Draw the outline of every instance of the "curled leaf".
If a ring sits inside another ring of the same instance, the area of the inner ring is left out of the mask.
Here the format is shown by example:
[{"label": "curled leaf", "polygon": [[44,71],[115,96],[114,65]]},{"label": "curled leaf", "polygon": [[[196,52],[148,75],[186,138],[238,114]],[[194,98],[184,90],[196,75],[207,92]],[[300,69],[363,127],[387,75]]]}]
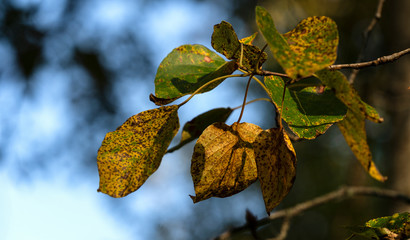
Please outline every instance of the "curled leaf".
[{"label": "curled leaf", "polygon": [[194,202],[198,202],[213,197],[227,197],[237,193],[245,189],[257,179],[257,173],[253,148],[252,144],[255,139],[262,130],[261,128],[253,124],[247,123],[235,123],[231,126],[221,123],[214,123],[204,130],[202,134],[197,141],[192,158],[191,169],[191,174],[193,179],[196,196],[192,197]]},{"label": "curled leaf", "polygon": [[241,43],[243,43],[242,48],[243,48],[242,59],[242,66],[243,66],[250,70],[255,68],[257,63],[259,67],[265,62],[267,58],[267,54],[261,51],[258,47],[251,45],[252,42],[256,35],[255,34],[251,36],[240,41],[237,36],[231,24],[227,22],[223,21],[221,23],[214,26],[214,31],[212,35],[212,39],[211,43],[213,48],[217,51],[222,54],[229,59],[234,59],[239,65],[241,58]]},{"label": "curled leaf", "polygon": [[261,185],[262,193],[265,204],[266,210],[268,214],[278,205],[289,192],[293,185],[296,174],[296,154],[288,136],[282,129],[278,128],[274,129],[269,129],[261,132],[253,143],[257,168],[258,176]]},{"label": "curled leaf", "polygon": [[179,106],[173,105],[149,110],[140,113],[131,117],[115,131],[107,133],[98,152],[97,160],[100,179],[99,191],[116,198],[125,196],[135,191],[157,170],[166,151],[171,141],[178,131],[179,123],[177,112]]}]

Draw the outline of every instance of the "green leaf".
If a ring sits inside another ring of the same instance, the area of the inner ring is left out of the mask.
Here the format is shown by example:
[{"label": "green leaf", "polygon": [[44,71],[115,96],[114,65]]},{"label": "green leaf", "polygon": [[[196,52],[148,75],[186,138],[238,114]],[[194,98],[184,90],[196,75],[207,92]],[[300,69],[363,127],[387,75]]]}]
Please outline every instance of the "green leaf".
[{"label": "green leaf", "polygon": [[115,131],[107,133],[98,152],[97,160],[100,179],[99,191],[116,198],[125,196],[137,190],[147,179],[152,174],[157,170],[166,151],[171,141],[178,131],[179,123],[177,112],[179,106],[173,105],[149,110],[140,113],[131,117]]},{"label": "green leaf", "polygon": [[410,212],[405,212],[400,214],[397,213],[391,216],[384,217],[373,219],[369,221],[363,226],[358,226],[348,227],[348,229],[352,231],[356,235],[362,236],[367,239],[408,239],[410,236]]},{"label": "green leaf", "polygon": [[278,32],[271,16],[263,7],[256,6],[256,22],[262,34],[266,40],[274,56],[277,61],[285,71],[287,75],[294,79],[309,76],[317,71],[326,67],[334,63],[337,54],[338,36],[337,26],[334,21],[329,18],[323,16],[319,17],[310,17],[301,21],[293,30],[283,35]]},{"label": "green leaf", "polygon": [[235,123],[231,126],[221,123],[214,123],[204,130],[202,134],[197,141],[192,158],[191,173],[193,179],[196,196],[192,198],[195,203],[212,197],[227,197],[237,193],[245,189],[257,179],[257,173],[254,153],[252,144],[255,139],[262,130],[261,128],[253,124],[247,123]]},{"label": "green leaf", "polygon": [[261,185],[262,193],[265,204],[266,210],[268,214],[278,205],[289,192],[293,185],[296,174],[296,154],[288,136],[282,129],[278,128],[274,129],[269,129],[261,132],[253,143],[257,168],[258,176]]},{"label": "green leaf", "polygon": [[342,120],[345,116],[347,109],[345,105],[337,99],[331,89],[327,88],[323,89],[318,89],[315,87],[306,87],[296,90],[286,88],[283,106],[283,111],[281,107],[283,92],[285,85],[282,79],[276,76],[265,77],[265,84],[275,105],[282,113],[282,117],[286,122],[292,131],[301,138],[309,139],[313,139],[322,134],[334,123]]},{"label": "green leaf", "polygon": [[326,69],[316,72],[317,77],[327,86],[333,89],[337,98],[343,102],[348,108],[347,114],[345,119],[337,124],[342,133],[346,141],[361,164],[370,175],[377,180],[381,181],[385,181],[387,178],[380,173],[376,167],[372,159],[372,155],[368,146],[365,125],[365,118],[378,122],[382,122],[383,120],[372,107],[364,103],[360,98],[357,93],[342,73],[338,71],[333,71]]},{"label": "green leaf", "polygon": [[181,142],[167,151],[169,153],[179,149],[180,148],[185,145],[199,137],[204,130],[210,125],[216,122],[225,122],[234,110],[230,108],[216,108],[201,114],[196,117],[185,124],[182,131]]},{"label": "green leaf", "polygon": [[[227,22],[223,21],[221,23],[214,26],[214,31],[212,35],[212,39],[211,43],[213,48],[218,52],[222,54],[229,59],[234,59],[239,65],[241,56],[241,42],[238,38],[231,24]],[[258,61],[260,66],[265,62],[267,58],[267,54],[262,52],[258,47],[246,43],[248,42],[252,42],[254,37],[250,35],[249,39],[245,39],[242,41],[243,45],[242,66],[243,66],[250,70],[255,68]]]},{"label": "green leaf", "polygon": [[[173,50],[161,63],[157,71],[155,79],[155,97],[165,99],[176,99],[185,95],[190,94],[208,82],[218,77],[232,74],[237,68],[236,62],[227,62],[221,57],[204,46],[200,45],[183,45]],[[203,89],[201,93],[209,91],[219,85],[224,79],[221,80],[214,83]]]}]

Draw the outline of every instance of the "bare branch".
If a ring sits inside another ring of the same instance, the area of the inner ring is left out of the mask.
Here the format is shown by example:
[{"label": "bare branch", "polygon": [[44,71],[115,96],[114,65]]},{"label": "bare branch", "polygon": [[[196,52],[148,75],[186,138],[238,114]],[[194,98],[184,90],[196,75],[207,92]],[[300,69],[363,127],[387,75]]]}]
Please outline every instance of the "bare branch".
[{"label": "bare branch", "polygon": [[[293,207],[275,212],[268,217],[261,219],[257,221],[257,226],[259,227],[269,223],[274,220],[281,218],[286,218],[282,225],[281,233],[274,239],[284,239],[286,236],[289,227],[289,223],[292,218],[311,208],[319,206],[332,201],[340,201],[359,196],[369,196],[383,198],[388,198],[394,200],[402,201],[410,205],[410,196],[405,195],[397,191],[392,190],[369,187],[346,186],[339,188],[341,189],[326,194],[305,202],[298,204]],[[243,225],[245,226],[238,227],[225,232],[215,239],[226,239],[234,234],[248,229],[248,225]]]},{"label": "bare branch", "polygon": [[372,61],[352,64],[344,64],[332,65],[328,67],[331,70],[336,70],[340,69],[347,68],[359,69],[372,66],[375,66],[392,62],[409,53],[410,53],[410,48],[408,48],[404,50],[387,56],[384,56]]},{"label": "bare branch", "polygon": [[[383,6],[385,1],[386,0],[379,0],[376,12],[371,22],[367,28],[363,33],[363,38],[362,45],[358,58],[356,62],[360,62],[363,60],[364,52],[366,48],[368,41],[369,37],[377,22],[381,19]],[[353,70],[349,77],[349,81],[352,85],[357,75],[360,70],[358,69],[354,69],[356,70]]]}]

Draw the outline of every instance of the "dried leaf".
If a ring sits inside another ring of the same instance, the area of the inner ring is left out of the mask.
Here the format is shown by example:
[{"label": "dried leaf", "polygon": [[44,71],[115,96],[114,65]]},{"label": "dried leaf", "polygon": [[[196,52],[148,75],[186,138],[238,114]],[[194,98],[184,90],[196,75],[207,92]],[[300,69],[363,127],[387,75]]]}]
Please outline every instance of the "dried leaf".
[{"label": "dried leaf", "polygon": [[283,81],[280,77],[274,76],[267,76],[264,81],[271,97],[277,109],[282,110],[282,117],[286,122],[292,131],[301,138],[309,139],[313,139],[326,132],[327,129],[336,122],[343,120],[347,111],[346,107],[340,100],[336,98],[333,92],[330,88],[323,89],[318,94],[316,87],[304,87],[300,89],[294,89],[286,88],[283,109],[281,105],[283,96],[283,89],[286,87]]},{"label": "dried leaf", "polygon": [[258,176],[261,185],[263,197],[265,204],[266,210],[268,214],[279,204],[288,193],[293,185],[296,174],[296,154],[288,136],[282,129],[276,128],[278,129],[269,129],[261,132],[253,143],[257,168]]},{"label": "dried leaf", "polygon": [[253,124],[247,123],[235,123],[231,126],[221,123],[214,123],[204,130],[202,134],[197,141],[192,158],[191,169],[191,173],[194,184],[196,197],[191,197],[195,203],[213,197],[227,197],[237,193],[245,189],[257,179],[257,173],[253,148],[252,144],[255,139],[262,130],[261,128]]},{"label": "dried leaf", "polygon": [[[185,95],[191,94],[206,83],[218,77],[232,74],[237,68],[236,62],[227,62],[216,53],[201,45],[183,45],[173,50],[161,63],[157,71],[155,79],[155,97],[165,99],[176,99]],[[203,89],[201,93],[209,91],[219,85],[224,79],[221,80],[214,83]]]},{"label": "dried leaf", "polygon": [[357,93],[342,73],[338,71],[333,71],[326,69],[316,72],[317,77],[326,85],[331,88],[334,89],[336,97],[340,99],[348,108],[345,120],[338,123],[338,125],[346,141],[361,164],[370,175],[377,180],[381,181],[385,181],[387,178],[380,173],[376,167],[372,159],[372,155],[368,146],[365,125],[365,118],[378,122],[382,122],[383,120],[372,107],[364,103],[360,98]]},{"label": "dried leaf", "polygon": [[213,48],[217,51],[222,54],[229,59],[234,59],[239,65],[241,56],[241,40],[243,44],[242,66],[243,66],[250,70],[255,68],[257,63],[261,66],[265,62],[267,58],[267,54],[262,52],[258,47],[245,43],[248,42],[252,42],[254,37],[250,36],[249,39],[239,40],[231,24],[227,22],[223,21],[221,23],[214,26],[214,31],[212,35],[212,39],[211,43]]},{"label": "dried leaf", "polygon": [[113,197],[123,197],[137,190],[147,179],[152,174],[157,170],[166,151],[171,141],[178,131],[179,123],[177,112],[179,106],[173,105],[149,110],[140,113],[131,117],[115,131],[107,133],[98,152],[97,160],[100,179],[100,183],[98,191],[105,193]]},{"label": "dried leaf", "polygon": [[210,125],[216,122],[225,122],[234,110],[230,108],[216,108],[201,114],[185,124],[182,131],[180,143],[167,151],[169,153],[179,149],[180,148],[185,145],[199,137],[204,130]]}]

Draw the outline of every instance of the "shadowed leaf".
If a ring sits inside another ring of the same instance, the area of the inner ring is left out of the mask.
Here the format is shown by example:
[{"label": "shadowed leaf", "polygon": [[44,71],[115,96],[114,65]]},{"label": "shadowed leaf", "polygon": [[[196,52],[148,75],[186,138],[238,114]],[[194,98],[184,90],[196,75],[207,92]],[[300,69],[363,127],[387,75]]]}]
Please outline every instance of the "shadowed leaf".
[{"label": "shadowed leaf", "polygon": [[293,185],[296,174],[296,154],[288,136],[282,129],[276,128],[278,129],[269,129],[261,132],[253,143],[257,168],[258,176],[261,186],[263,197],[265,204],[266,210],[268,214],[279,204],[288,193]]},{"label": "shadowed leaf", "polygon": [[382,122],[384,120],[377,114],[376,110],[362,101],[355,90],[349,83],[345,76],[340,71],[333,71],[326,69],[324,69],[316,73],[317,77],[326,85],[334,90],[336,97],[340,99],[348,108],[345,120],[338,123],[338,125],[346,141],[361,164],[370,175],[377,180],[381,181],[385,181],[387,178],[380,174],[373,161],[371,153],[367,141],[365,126],[365,119],[367,119],[378,122]]},{"label": "shadowed leaf", "polygon": [[167,98],[159,98],[152,94],[150,94],[149,98],[151,102],[152,102],[156,105],[159,106],[166,105],[176,100],[178,98],[165,99]]},{"label": "shadowed leaf", "polygon": [[[223,21],[221,23],[214,26],[214,31],[212,35],[212,39],[211,43],[213,48],[218,52],[222,54],[227,58],[236,60],[239,65],[241,54],[241,43],[238,38],[231,24],[227,22]],[[267,58],[267,54],[262,52],[258,47],[251,45],[251,43],[256,36],[255,34],[251,36],[242,40],[243,46],[242,66],[243,66],[250,70],[255,68],[259,59],[259,67],[265,62]]]},{"label": "shadowed leaf", "polygon": [[338,40],[338,34],[337,27],[334,21],[329,18],[323,16],[319,17],[310,17],[301,21],[293,30],[282,35],[277,30],[270,14],[263,8],[259,6],[256,9],[256,22],[262,34],[266,40],[274,56],[277,61],[285,71],[287,75],[294,79],[309,76],[315,72],[328,66],[334,63],[336,59]]},{"label": "shadowed leaf", "polygon": [[100,183],[98,191],[105,193],[113,197],[123,197],[137,190],[147,179],[152,174],[157,170],[166,151],[171,141],[178,131],[179,123],[177,112],[179,106],[173,105],[149,110],[140,113],[131,117],[115,131],[107,133],[98,152],[97,160],[100,179]]},{"label": "shadowed leaf", "polygon": [[[165,99],[176,99],[185,95],[190,94],[208,82],[218,77],[232,74],[237,68],[236,62],[227,62],[221,57],[214,52],[201,45],[183,45],[173,50],[161,63],[157,71],[155,79],[155,97]],[[222,79],[202,89],[201,93],[209,91],[219,85],[224,79]]]},{"label": "shadowed leaf", "polygon": [[237,193],[245,189],[257,179],[257,173],[254,153],[252,145],[253,142],[262,129],[254,124],[246,123],[235,123],[231,126],[221,123],[214,123],[204,130],[202,134],[197,141],[192,158],[191,169],[191,173],[194,184],[196,197],[191,197],[195,203],[213,197],[227,197]]},{"label": "shadowed leaf", "polygon": [[[307,139],[313,139],[322,134],[334,123],[342,120],[345,116],[347,109],[343,103],[335,97],[334,93],[328,88],[321,90],[318,94],[318,89],[315,87],[306,87],[297,90],[293,90],[288,87],[286,89],[282,113],[282,117],[286,122],[292,131],[300,137]],[[285,86],[283,81],[280,77],[274,76],[265,77],[265,84],[276,107],[281,110],[281,106],[283,94],[283,90]]]},{"label": "shadowed leaf", "polygon": [[216,122],[225,122],[234,110],[230,108],[216,108],[201,114],[185,124],[182,131],[180,143],[167,151],[169,153],[179,149],[180,148],[185,145],[199,137],[204,130],[210,125]]}]

